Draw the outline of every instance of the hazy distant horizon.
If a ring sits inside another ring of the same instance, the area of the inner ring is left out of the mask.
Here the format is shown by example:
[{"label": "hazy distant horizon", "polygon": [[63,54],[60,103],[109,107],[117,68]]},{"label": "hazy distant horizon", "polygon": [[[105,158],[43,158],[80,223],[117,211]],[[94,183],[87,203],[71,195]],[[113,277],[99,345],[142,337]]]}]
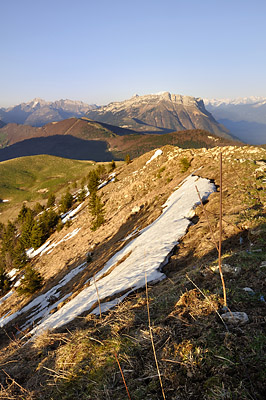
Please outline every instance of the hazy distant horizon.
[{"label": "hazy distant horizon", "polygon": [[[158,94],[159,92],[157,93],[142,93],[144,94],[135,93],[131,95],[126,98],[118,99],[114,99],[107,103],[97,103],[95,102],[89,103],[84,100],[80,99],[63,98],[61,97],[53,99],[47,99],[36,96],[34,98],[22,101],[19,103],[14,104],[10,104],[6,106],[0,104],[0,108],[8,108],[13,107],[19,105],[23,103],[29,103],[33,101],[35,99],[39,99],[43,100],[47,102],[53,102],[61,100],[69,100],[78,102],[81,101],[85,104],[88,105],[92,105],[94,104],[98,106],[103,106],[108,104],[111,102],[118,102],[123,101],[129,99],[135,95],[138,94],[139,96],[146,95]],[[203,99],[222,101],[223,100],[233,101],[234,100],[250,98],[250,99],[254,98],[261,99],[266,98],[266,93],[265,96],[245,96],[241,97],[225,98],[220,98],[216,97],[212,98],[208,98],[201,96],[193,96],[191,97],[195,97]],[[170,91],[162,91],[164,92],[169,92],[172,94],[187,96],[191,96],[183,93],[174,93]]]},{"label": "hazy distant horizon", "polygon": [[95,2],[91,0],[63,0],[40,2],[33,0],[9,0],[1,3],[1,12],[2,18],[0,27],[1,47],[0,83],[1,92],[0,106],[5,108],[29,101],[37,97],[50,101],[65,99],[77,100],[89,104],[105,105],[113,101],[120,101],[130,98],[136,93],[140,95],[168,91],[172,93],[211,99],[251,97],[266,97],[265,65],[266,61],[266,33],[265,28],[266,2],[262,0],[233,0],[225,0],[221,2],[190,0],[185,2],[176,0],[150,0],[130,2],[119,0]]}]

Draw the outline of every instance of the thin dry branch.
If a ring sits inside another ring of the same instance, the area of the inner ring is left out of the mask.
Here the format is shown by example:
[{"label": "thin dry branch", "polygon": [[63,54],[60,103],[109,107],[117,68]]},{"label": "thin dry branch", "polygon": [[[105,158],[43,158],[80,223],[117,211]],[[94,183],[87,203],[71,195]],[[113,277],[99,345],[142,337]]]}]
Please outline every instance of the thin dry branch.
[{"label": "thin dry branch", "polygon": [[120,371],[123,381],[125,387],[127,392],[128,398],[131,400],[130,394],[127,386],[123,372],[120,364],[116,353],[114,353],[117,363],[119,367]]},{"label": "thin dry branch", "polygon": [[12,384],[14,384],[20,388],[23,393],[29,394],[29,392],[24,388],[17,382],[16,382],[14,378],[12,378],[3,368],[2,370],[5,374],[12,382]]},{"label": "thin dry branch", "polygon": [[147,280],[146,271],[145,274],[145,279],[146,293],[147,307],[148,319],[149,329],[151,341],[152,346],[155,360],[157,370],[160,383],[161,387],[162,395],[163,395],[163,399],[166,400],[166,399],[163,387],[162,380],[160,372],[157,358],[156,353],[153,337],[151,325],[149,307],[148,288],[147,284]]},{"label": "thin dry branch", "polygon": [[227,303],[226,290],[225,284],[223,276],[222,267],[222,260],[221,256],[222,248],[222,217],[223,211],[222,196],[223,192],[222,169],[222,151],[220,154],[220,216],[219,221],[220,219],[219,228],[219,248],[218,255],[219,261],[219,270],[222,283],[223,291],[224,303],[224,307],[227,307]]},{"label": "thin dry branch", "polygon": [[214,244],[218,252],[219,250],[217,243],[215,239],[213,230],[209,220],[208,215],[206,211],[201,197],[198,189],[197,186],[195,186],[203,211],[209,227],[212,237],[213,244]]}]

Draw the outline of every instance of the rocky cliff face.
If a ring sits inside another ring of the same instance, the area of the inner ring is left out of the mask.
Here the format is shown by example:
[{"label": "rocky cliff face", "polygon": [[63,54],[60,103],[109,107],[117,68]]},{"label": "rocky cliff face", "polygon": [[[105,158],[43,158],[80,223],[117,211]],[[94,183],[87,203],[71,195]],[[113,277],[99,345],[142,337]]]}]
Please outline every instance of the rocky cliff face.
[{"label": "rocky cliff face", "polygon": [[135,95],[131,99],[120,102],[114,102],[110,104],[88,112],[87,116],[92,119],[102,122],[108,123],[140,131],[147,133],[156,132],[166,133],[172,131],[177,131],[189,129],[203,129],[222,137],[229,137],[229,131],[222,125],[218,123],[206,109],[202,100],[189,96],[176,95],[166,92],[161,93],[141,96]]},{"label": "rocky cliff face", "polygon": [[0,119],[6,123],[14,123],[35,126],[42,126],[50,122],[61,121],[61,120],[73,117],[81,117],[89,110],[95,108],[97,105],[89,105],[79,101],[65,100],[61,100],[53,102],[47,102],[36,97],[35,99],[27,103],[22,103],[16,106],[0,110]]}]

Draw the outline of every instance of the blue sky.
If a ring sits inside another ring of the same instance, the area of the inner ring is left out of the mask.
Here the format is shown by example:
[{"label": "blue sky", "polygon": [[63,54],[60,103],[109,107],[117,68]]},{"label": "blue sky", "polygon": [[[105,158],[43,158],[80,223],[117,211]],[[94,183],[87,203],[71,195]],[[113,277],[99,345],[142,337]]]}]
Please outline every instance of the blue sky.
[{"label": "blue sky", "polygon": [[0,74],[0,106],[4,107],[39,97],[49,100],[66,99],[81,100],[88,103],[105,104],[126,99],[137,93],[141,95],[163,91],[198,97],[217,98],[232,98],[250,96],[266,96],[266,31],[265,27],[266,1],[260,0],[93,0],[0,0],[1,23],[0,28],[0,47],[1,51]]}]

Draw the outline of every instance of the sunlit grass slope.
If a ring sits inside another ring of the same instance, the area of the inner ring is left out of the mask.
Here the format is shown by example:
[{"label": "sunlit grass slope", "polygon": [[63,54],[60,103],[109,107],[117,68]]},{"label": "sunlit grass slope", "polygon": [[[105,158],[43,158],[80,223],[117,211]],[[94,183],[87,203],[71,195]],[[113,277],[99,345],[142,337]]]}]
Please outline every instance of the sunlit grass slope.
[{"label": "sunlit grass slope", "polygon": [[10,200],[6,203],[0,203],[0,220],[11,218],[16,215],[16,210],[20,208],[23,201],[31,202],[36,201],[42,201],[48,197],[51,192],[57,193],[66,190],[69,185],[87,175],[89,171],[95,163],[88,161],[82,161],[66,159],[47,155],[38,155],[8,160],[0,163],[0,199]]}]

